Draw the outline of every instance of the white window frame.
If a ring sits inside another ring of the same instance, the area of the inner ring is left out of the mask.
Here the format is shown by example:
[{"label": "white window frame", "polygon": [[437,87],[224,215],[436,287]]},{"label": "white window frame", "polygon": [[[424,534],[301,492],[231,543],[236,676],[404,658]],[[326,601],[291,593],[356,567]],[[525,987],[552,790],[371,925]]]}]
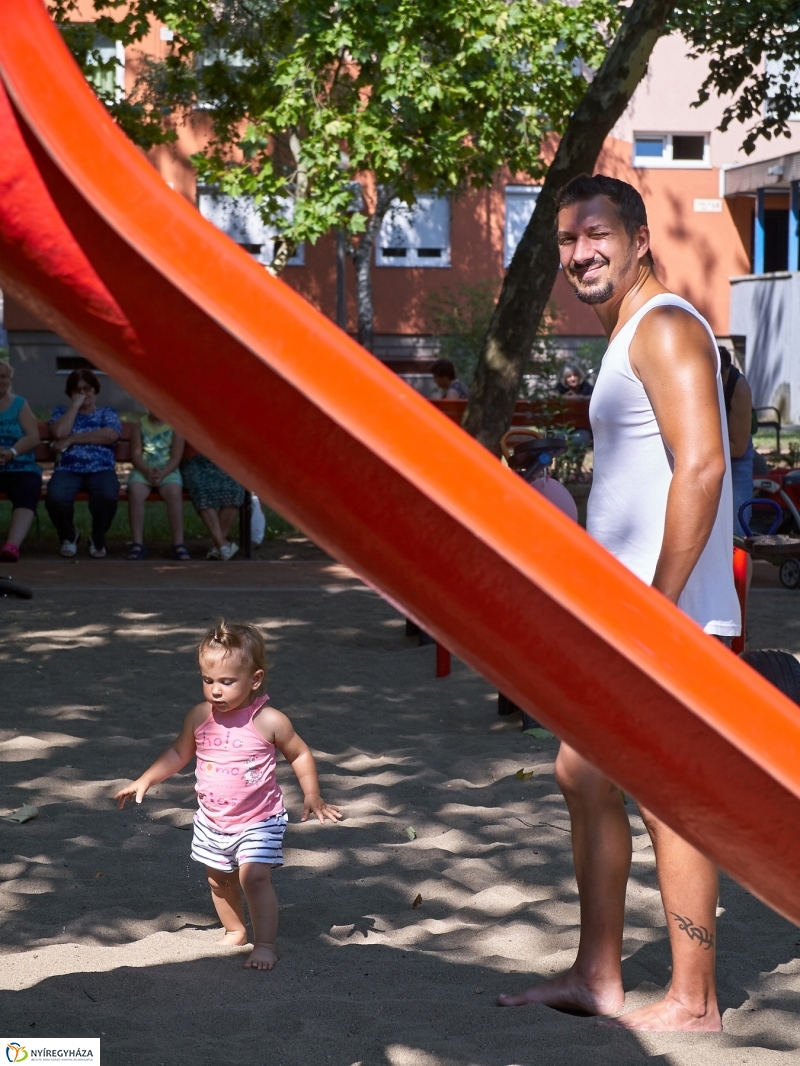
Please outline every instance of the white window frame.
[{"label": "white window frame", "polygon": [[[268,268],[274,257],[275,239],[278,231],[262,221],[252,197],[233,198],[208,188],[200,187],[197,193],[197,206],[202,216],[213,223],[239,245],[261,246],[257,253],[247,249],[256,261]],[[286,266],[305,266],[304,246],[301,241]],[[286,200],[286,217],[291,218],[293,206],[291,200]]]},{"label": "white window frame", "polygon": [[[382,222],[375,249],[375,262],[378,267],[450,268],[451,264],[450,231],[450,197],[438,197],[433,194],[420,194],[414,204],[409,206],[399,199],[393,200]],[[440,244],[430,243],[436,227],[440,229]],[[426,251],[435,249],[440,251],[439,256],[425,255]],[[391,255],[391,249],[405,254]]]},{"label": "white window frame", "polygon": [[[637,169],[711,169],[710,154],[710,134],[699,131],[674,131],[669,133],[646,131],[639,131],[634,133],[632,148],[632,166]],[[673,160],[673,140],[675,136],[704,137],[704,150],[702,160]],[[655,140],[660,139],[664,144],[664,151],[661,157],[637,155],[636,147],[638,140]]]},{"label": "white window frame", "polygon": [[[767,59],[765,65],[765,72],[769,75],[779,76],[783,74],[785,62],[782,57],[781,59]],[[791,81],[794,91],[797,91],[800,80],[800,72],[796,69],[791,76]],[[767,117],[770,109],[769,101],[774,94],[770,94],[764,103],[763,110],[764,116]],[[794,112],[788,117],[788,121],[792,122],[796,122],[800,121],[800,112]]]},{"label": "white window frame", "polygon": [[[115,95],[116,102],[123,100],[125,89],[125,47],[121,41],[113,41],[109,38],[103,38],[109,44],[100,44],[100,36],[93,46],[94,50],[99,52],[103,61],[116,58],[116,68],[114,73]],[[89,62],[89,66],[95,65]]]},{"label": "white window frame", "polygon": [[[505,220],[504,225],[504,269],[509,267],[516,249],[534,209],[542,187],[538,185],[506,185],[504,191]],[[524,201],[528,201],[531,211],[526,211],[528,206]],[[515,210],[510,210],[512,203]]]}]

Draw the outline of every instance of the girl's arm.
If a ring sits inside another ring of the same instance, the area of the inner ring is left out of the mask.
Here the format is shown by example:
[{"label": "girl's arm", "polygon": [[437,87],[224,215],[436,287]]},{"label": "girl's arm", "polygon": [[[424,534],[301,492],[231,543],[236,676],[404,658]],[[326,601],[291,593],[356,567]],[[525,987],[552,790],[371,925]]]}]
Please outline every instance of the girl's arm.
[{"label": "girl's arm", "polygon": [[735,386],[732,398],[730,415],[728,421],[728,428],[730,443],[730,453],[732,458],[738,458],[743,456],[747,450],[751,438],[752,394],[749,385],[744,378],[740,377]]},{"label": "girl's arm", "polygon": [[173,431],[172,444],[171,442],[170,456],[167,462],[160,472],[162,480],[176,469],[178,468],[182,459],[185,445],[185,439]]},{"label": "girl's arm", "polygon": [[289,719],[279,711],[271,709],[266,713],[259,716],[256,720],[260,726],[259,731],[266,729],[273,733],[269,738],[283,755],[294,771],[304,795],[304,804],[301,821],[306,821],[312,812],[322,824],[326,818],[335,823],[342,817],[338,807],[327,803],[321,798],[315,761],[309,747],[296,733]]},{"label": "girl's arm", "polygon": [[179,771],[191,760],[196,750],[194,731],[206,715],[207,708],[204,703],[193,708],[186,717],[180,734],[169,748],[162,752],[152,765],[136,780],[116,793],[113,798],[118,802],[118,806],[121,810],[128,799],[135,798],[136,803],[140,803],[150,787],[167,779]]},{"label": "girl's arm", "polygon": [[150,468],[144,463],[143,453],[141,427],[139,423],[133,423],[131,431],[130,441],[131,453],[131,461],[134,468],[146,477],[150,474]]}]

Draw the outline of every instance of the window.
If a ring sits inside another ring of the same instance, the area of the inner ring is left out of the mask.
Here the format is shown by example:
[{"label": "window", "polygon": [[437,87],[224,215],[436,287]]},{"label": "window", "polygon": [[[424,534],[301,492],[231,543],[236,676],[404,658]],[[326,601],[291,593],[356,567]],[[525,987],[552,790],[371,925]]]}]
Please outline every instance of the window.
[{"label": "window", "polygon": [[[274,258],[276,230],[263,222],[252,198],[248,197],[233,198],[210,190],[201,190],[198,194],[198,208],[202,216],[212,222],[264,266],[269,266]],[[288,266],[304,266],[304,245],[300,244],[294,254],[288,261]],[[292,217],[292,201],[287,201],[286,209],[287,217]]]},{"label": "window", "polygon": [[104,371],[100,370],[89,361],[83,357],[76,355],[69,355],[65,356],[56,356],[56,373],[60,375],[68,375],[73,371],[79,369],[87,369],[91,370],[98,375],[105,375]]},{"label": "window", "polygon": [[638,133],[634,135],[633,154],[633,166],[643,168],[710,168],[710,163],[708,135],[700,133],[676,134],[662,134]]},{"label": "window", "polygon": [[[800,86],[800,74],[796,68],[787,70],[785,60],[781,59],[767,59],[765,65],[766,73],[773,84],[781,82],[785,80],[792,93],[796,95]],[[769,100],[777,94],[771,87],[765,107],[765,116],[771,110]],[[794,112],[788,116],[788,121],[800,121],[800,112]]]},{"label": "window", "polygon": [[505,222],[504,245],[504,268],[509,266],[521,238],[532,215],[540,190],[540,186],[526,185],[510,185],[505,187]]},{"label": "window", "polygon": [[97,70],[89,75],[89,80],[94,86],[97,91],[107,97],[112,97],[118,101],[123,98],[125,85],[125,50],[121,42],[115,42],[111,38],[97,34],[94,39],[92,50],[96,55],[89,55],[89,66],[96,66]]},{"label": "window", "polygon": [[376,264],[380,266],[397,267],[450,267],[450,206],[448,197],[441,198],[430,194],[422,194],[411,207],[399,200],[393,200],[381,226],[376,251]]}]

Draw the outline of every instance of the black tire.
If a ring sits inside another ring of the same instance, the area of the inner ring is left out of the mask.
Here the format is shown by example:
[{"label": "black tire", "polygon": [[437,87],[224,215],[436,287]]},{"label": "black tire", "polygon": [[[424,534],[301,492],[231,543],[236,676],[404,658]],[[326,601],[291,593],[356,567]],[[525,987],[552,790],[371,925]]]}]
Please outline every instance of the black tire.
[{"label": "black tire", "polygon": [[6,577],[0,577],[0,597],[13,596],[24,599],[31,599],[33,596],[33,590],[29,587]]},{"label": "black tire", "polygon": [[778,650],[754,650],[745,651],[740,658],[749,665],[788,697],[800,705],[800,664],[794,656],[787,652]]},{"label": "black tire", "polygon": [[782,585],[788,589],[797,589],[800,585],[800,559],[791,558],[784,561],[779,568],[779,578]]}]

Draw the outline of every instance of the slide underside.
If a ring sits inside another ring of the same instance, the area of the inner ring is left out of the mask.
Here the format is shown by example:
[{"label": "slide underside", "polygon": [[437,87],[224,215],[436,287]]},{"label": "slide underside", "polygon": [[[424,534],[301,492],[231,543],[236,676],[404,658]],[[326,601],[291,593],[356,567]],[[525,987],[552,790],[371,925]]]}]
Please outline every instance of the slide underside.
[{"label": "slide underside", "polygon": [[778,911],[800,922],[800,709],[641,582],[486,451],[279,280],[274,279],[171,189],[108,118],[75,65],[40,0],[0,0],[0,285],[137,397],[410,616]]}]

